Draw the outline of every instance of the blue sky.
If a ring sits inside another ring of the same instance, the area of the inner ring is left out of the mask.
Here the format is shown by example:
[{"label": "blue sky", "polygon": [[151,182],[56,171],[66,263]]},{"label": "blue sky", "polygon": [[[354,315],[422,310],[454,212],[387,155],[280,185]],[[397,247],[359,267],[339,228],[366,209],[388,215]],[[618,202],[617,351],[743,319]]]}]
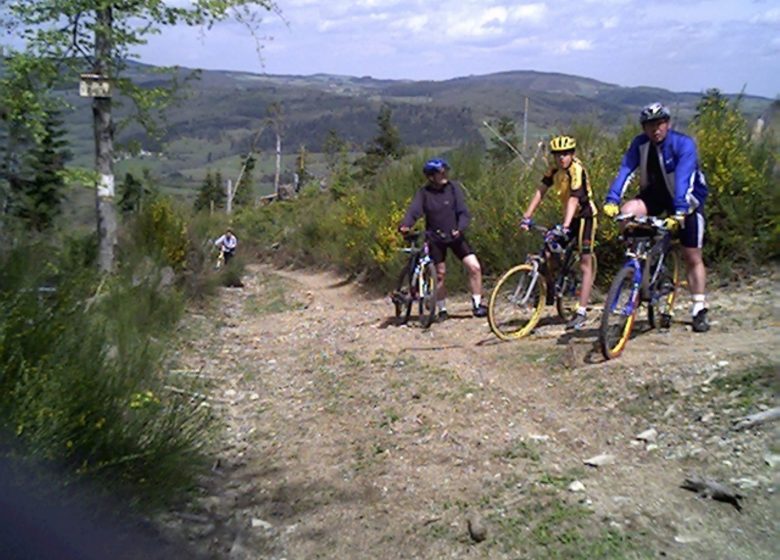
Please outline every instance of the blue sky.
[{"label": "blue sky", "polygon": [[443,3],[418,0],[278,0],[281,15],[265,14],[257,32],[264,38],[261,62],[251,35],[245,27],[234,22],[220,23],[210,30],[179,28],[165,30],[140,50],[142,62],[279,74],[305,74],[325,73],[400,79],[441,79],[511,70],[533,70],[574,74],[626,86],[657,86],[672,90],[700,92],[713,86],[731,94],[741,91],[773,98],[780,94],[780,0],[566,0],[548,1],[452,0]]}]

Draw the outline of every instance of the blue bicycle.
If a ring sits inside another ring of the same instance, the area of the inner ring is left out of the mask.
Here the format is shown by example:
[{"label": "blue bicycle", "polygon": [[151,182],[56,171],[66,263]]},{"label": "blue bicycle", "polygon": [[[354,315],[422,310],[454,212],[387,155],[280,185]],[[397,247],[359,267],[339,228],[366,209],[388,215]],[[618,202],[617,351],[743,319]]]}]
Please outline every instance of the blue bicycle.
[{"label": "blue bicycle", "polygon": [[664,226],[664,220],[650,216],[638,217],[630,215],[621,215],[614,218],[623,225],[622,238],[626,245],[626,261],[613,280],[606,299],[599,329],[599,341],[603,355],[609,360],[621,354],[630,337],[639,307],[646,302],[650,327],[670,328],[674,303],[680,280],[679,256],[673,245],[672,232]]},{"label": "blue bicycle", "polygon": [[[401,251],[408,254],[409,258],[402,270],[398,281],[397,288],[393,293],[392,298],[395,308],[395,314],[402,324],[406,324],[410,317],[413,305],[417,304],[418,312],[418,320],[423,328],[429,328],[436,318],[436,292],[437,286],[435,266],[430,256],[428,240],[423,232],[405,233],[404,238],[410,245]],[[422,237],[422,245],[417,245]]]}]

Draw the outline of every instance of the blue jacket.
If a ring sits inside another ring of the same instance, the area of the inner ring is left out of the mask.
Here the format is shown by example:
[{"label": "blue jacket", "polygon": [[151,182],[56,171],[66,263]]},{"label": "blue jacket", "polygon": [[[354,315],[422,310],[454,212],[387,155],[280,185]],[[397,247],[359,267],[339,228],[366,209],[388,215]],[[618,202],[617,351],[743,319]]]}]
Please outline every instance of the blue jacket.
[{"label": "blue jacket", "polygon": [[[696,145],[691,137],[670,129],[668,134],[658,148],[661,152],[666,186],[674,202],[674,213],[690,213],[703,204],[708,194],[705,178],[699,167]],[[624,156],[618,173],[611,185],[606,198],[607,203],[619,203],[637,168],[639,168],[640,192],[649,187],[647,168],[648,156],[654,147],[648,136],[643,133],[635,137]]]}]

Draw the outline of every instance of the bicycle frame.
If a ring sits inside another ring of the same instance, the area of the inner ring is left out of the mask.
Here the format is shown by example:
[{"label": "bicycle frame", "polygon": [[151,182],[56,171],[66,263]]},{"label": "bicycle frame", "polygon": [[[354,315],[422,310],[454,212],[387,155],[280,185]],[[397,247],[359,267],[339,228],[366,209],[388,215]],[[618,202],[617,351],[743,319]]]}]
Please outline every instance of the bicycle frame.
[{"label": "bicycle frame", "polygon": [[424,290],[424,283],[423,270],[432,261],[428,242],[426,238],[423,242],[422,247],[418,248],[414,246],[402,249],[403,252],[410,254],[410,263],[413,270],[411,284],[416,290],[411,295],[415,301]]}]

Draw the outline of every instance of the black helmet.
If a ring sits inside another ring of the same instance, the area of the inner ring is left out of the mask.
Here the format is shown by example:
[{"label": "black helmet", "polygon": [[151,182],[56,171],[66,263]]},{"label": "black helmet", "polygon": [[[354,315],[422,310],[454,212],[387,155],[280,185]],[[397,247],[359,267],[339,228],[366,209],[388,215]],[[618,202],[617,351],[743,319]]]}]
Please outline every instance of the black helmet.
[{"label": "black helmet", "polygon": [[659,120],[666,120],[670,119],[671,115],[667,107],[658,102],[655,102],[644,107],[640,113],[640,124],[643,124],[647,122]]}]

